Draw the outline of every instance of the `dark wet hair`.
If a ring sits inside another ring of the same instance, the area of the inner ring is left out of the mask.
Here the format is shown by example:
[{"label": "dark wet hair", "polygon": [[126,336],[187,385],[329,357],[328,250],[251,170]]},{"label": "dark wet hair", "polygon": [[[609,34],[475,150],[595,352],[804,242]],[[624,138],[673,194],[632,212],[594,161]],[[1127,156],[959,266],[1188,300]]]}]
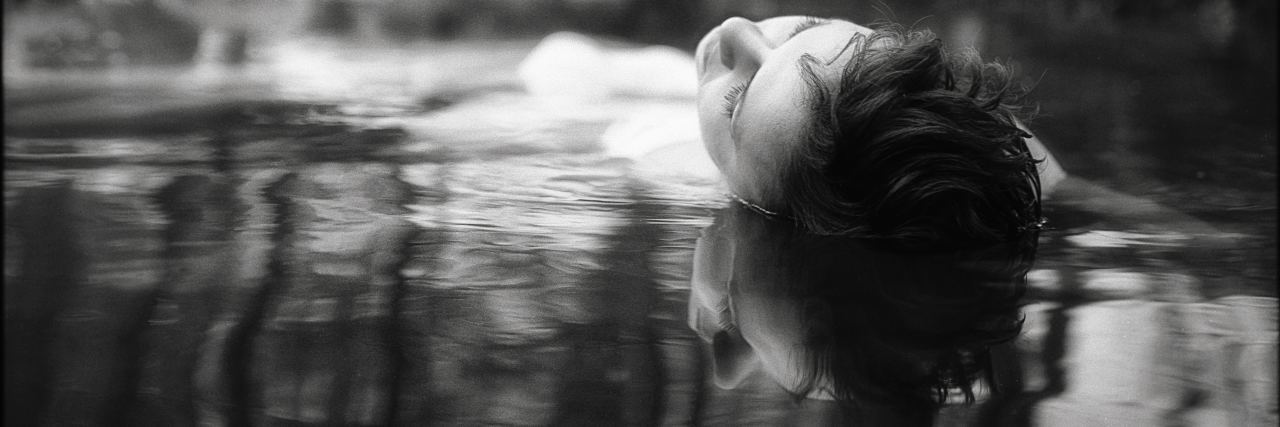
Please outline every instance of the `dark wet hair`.
[{"label": "dark wet hair", "polygon": [[973,402],[975,382],[980,378],[991,380],[990,348],[1010,342],[1022,331],[1021,299],[1026,287],[1026,276],[1034,261],[1037,233],[1031,232],[1012,242],[969,250],[926,253],[888,249],[873,240],[812,234],[787,221],[781,221],[735,206],[731,218],[737,230],[737,266],[746,270],[733,273],[771,283],[776,297],[796,300],[801,308],[799,318],[804,335],[798,360],[804,361],[798,383],[788,390],[800,401],[821,388],[859,419],[877,413],[928,421],[945,402]]},{"label": "dark wet hair", "polygon": [[871,36],[855,36],[845,49],[853,49],[853,56],[841,73],[837,88],[826,87],[813,68],[820,60],[808,55],[798,65],[811,90],[807,103],[814,113],[800,149],[784,164],[781,182],[783,213],[815,234],[876,238],[905,249],[943,249],[1005,242],[1040,224],[1040,187],[1036,164],[1023,139],[1031,136],[1018,127],[1013,117],[1023,92],[1006,65],[984,62],[971,50],[950,53],[929,30],[908,30],[894,24],[882,24]]}]

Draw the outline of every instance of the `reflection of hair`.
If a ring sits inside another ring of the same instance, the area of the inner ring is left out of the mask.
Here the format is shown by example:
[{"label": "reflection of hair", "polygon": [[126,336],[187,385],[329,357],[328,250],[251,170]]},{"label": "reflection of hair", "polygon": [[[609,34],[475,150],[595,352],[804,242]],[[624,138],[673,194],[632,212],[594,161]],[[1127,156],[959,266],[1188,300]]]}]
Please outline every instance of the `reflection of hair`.
[{"label": "reflection of hair", "polygon": [[808,230],[818,234],[885,238],[902,248],[956,247],[1009,240],[1039,221],[1039,178],[1023,138],[1031,137],[1015,125],[1012,100],[1021,94],[1009,70],[997,63],[984,64],[973,50],[950,54],[929,31],[907,31],[897,26],[885,26],[869,37],[857,36],[850,42],[853,56],[841,73],[838,88],[827,88],[812,67],[818,60],[808,55],[799,65],[811,90],[808,102],[815,115],[801,148],[785,167],[781,183],[785,210]]},{"label": "reflection of hair", "polygon": [[865,411],[884,409],[928,418],[954,391],[962,394],[966,402],[972,402],[974,381],[988,371],[990,347],[1014,339],[1023,326],[1018,305],[1025,287],[1025,276],[1034,259],[1036,233],[1030,233],[1021,241],[977,250],[927,254],[885,250],[883,246],[861,239],[807,233],[792,224],[751,213],[744,211],[732,216],[736,222],[737,256],[744,258],[734,264],[753,270],[734,273],[775,284],[777,296],[798,300],[804,340],[800,385],[791,391],[800,399],[821,388],[851,409]]}]

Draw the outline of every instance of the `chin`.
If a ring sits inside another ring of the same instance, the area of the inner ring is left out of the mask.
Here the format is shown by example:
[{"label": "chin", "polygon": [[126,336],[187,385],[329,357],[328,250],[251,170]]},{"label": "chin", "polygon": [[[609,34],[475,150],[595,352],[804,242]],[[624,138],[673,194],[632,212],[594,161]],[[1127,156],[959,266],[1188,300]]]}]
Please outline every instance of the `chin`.
[{"label": "chin", "polygon": [[701,75],[705,72],[705,68],[703,64],[703,58],[705,54],[707,46],[706,46],[709,39],[710,32],[702,38],[698,43],[694,51],[693,55],[697,76],[701,81]]},{"label": "chin", "polygon": [[710,41],[715,38],[716,30],[712,29],[699,42],[694,52],[694,60],[697,77],[699,83],[703,82],[705,74],[707,71],[706,63],[707,59],[706,57],[711,49],[711,45]]}]

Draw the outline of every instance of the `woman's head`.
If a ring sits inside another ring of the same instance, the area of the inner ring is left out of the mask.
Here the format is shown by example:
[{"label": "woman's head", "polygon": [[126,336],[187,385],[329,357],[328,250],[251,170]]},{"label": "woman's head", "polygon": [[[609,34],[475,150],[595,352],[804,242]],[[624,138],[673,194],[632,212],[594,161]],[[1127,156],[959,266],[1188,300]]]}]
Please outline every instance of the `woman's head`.
[{"label": "woman's head", "polygon": [[906,31],[893,25],[874,30],[845,21],[782,16],[758,22],[733,17],[709,33],[699,44],[696,55],[699,78],[698,110],[704,143],[735,194],[770,211],[781,212],[816,234],[885,237],[904,247],[937,247],[941,244],[989,243],[1009,240],[1024,227],[1038,221],[1039,188],[1035,167],[1006,98],[1015,87],[1007,70],[997,64],[983,64],[974,53],[950,54],[928,31]]},{"label": "woman's head", "polygon": [[779,202],[776,178],[788,160],[796,153],[796,144],[801,140],[810,119],[807,103],[811,89],[803,77],[799,65],[809,56],[831,59],[848,58],[850,52],[840,52],[854,34],[870,35],[872,30],[844,21],[821,21],[811,18],[793,16],[773,18],[754,23],[741,18],[731,18],[712,31],[700,42],[695,56],[699,75],[698,108],[703,137],[712,158],[729,179],[733,190],[746,198],[768,204]]}]

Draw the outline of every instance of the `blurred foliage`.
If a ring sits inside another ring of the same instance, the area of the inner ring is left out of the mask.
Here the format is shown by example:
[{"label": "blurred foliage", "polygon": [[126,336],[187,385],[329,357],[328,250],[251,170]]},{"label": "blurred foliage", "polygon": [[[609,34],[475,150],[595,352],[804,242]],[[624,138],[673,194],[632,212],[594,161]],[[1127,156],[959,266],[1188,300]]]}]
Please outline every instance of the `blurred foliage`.
[{"label": "blurred foliage", "polygon": [[184,21],[149,1],[117,2],[84,2],[61,0],[57,1],[11,1],[6,3],[6,45],[13,38],[18,38],[23,45],[27,65],[39,68],[97,68],[112,65],[135,64],[175,64],[191,62],[196,51],[200,29],[195,23]]},{"label": "blurred foliage", "polygon": [[[6,38],[17,37],[25,41],[29,64],[38,67],[95,67],[113,63],[170,63],[190,60],[195,54],[199,31],[228,25],[225,21],[240,16],[269,18],[243,24],[237,30],[264,37],[276,37],[282,21],[304,18],[301,31],[338,37],[367,38],[400,42],[428,39],[535,37],[557,30],[574,30],[649,44],[666,44],[691,50],[699,36],[729,16],[756,18],[789,14],[847,17],[862,23],[883,19],[944,29],[961,20],[977,17],[994,49],[1015,41],[998,39],[1033,34],[1056,44],[1074,44],[1096,40],[1126,39],[1136,46],[1157,45],[1262,63],[1274,71],[1276,2],[1263,0],[1079,0],[1047,3],[1018,0],[919,0],[883,2],[819,0],[471,0],[318,0],[282,0],[297,5],[281,8],[278,1],[261,0],[221,4],[228,0],[127,0],[107,2],[82,0],[6,0]],[[220,19],[184,9],[235,10]]]}]

